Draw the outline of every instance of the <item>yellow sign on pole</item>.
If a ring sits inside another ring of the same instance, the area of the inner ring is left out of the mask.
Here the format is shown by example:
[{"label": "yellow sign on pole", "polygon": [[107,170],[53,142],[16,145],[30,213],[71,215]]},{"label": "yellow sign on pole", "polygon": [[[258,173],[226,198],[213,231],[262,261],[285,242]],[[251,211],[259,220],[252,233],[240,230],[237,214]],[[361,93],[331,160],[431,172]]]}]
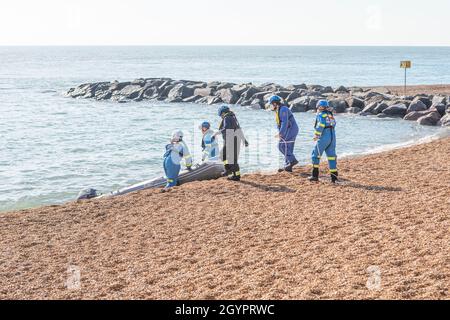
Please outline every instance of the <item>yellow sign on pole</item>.
[{"label": "yellow sign on pole", "polygon": [[411,65],[411,61],[401,61],[400,66],[402,68],[407,69],[411,68],[412,64]]},{"label": "yellow sign on pole", "polygon": [[411,68],[412,66],[412,65],[411,61],[401,61],[400,63],[400,67],[404,69],[404,93],[405,97],[407,93],[406,86],[407,88],[407,69]]}]

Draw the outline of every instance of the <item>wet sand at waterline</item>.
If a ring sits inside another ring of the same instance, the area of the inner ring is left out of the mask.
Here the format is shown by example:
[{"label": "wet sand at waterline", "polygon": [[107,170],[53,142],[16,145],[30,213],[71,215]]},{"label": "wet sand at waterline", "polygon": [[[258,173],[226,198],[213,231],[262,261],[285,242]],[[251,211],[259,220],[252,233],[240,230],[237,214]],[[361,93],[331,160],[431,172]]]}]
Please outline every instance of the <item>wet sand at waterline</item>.
[{"label": "wet sand at waterline", "polygon": [[151,190],[116,198],[53,206],[0,214],[0,298],[27,299],[278,299],[420,299],[449,299],[450,267],[449,259],[450,227],[450,137],[429,143],[367,156],[342,160],[340,164],[341,185],[331,185],[324,176],[322,183],[312,184],[305,180],[310,168],[298,168],[295,175],[285,173],[272,175],[252,174],[244,176],[240,184],[224,180],[193,183],[179,187],[168,193]]}]

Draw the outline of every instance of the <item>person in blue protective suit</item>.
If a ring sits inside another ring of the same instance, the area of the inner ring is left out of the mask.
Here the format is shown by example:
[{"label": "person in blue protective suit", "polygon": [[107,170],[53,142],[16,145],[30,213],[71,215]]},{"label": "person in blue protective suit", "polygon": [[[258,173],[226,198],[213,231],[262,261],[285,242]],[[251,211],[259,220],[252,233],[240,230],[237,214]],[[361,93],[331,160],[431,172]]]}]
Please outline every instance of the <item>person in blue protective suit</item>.
[{"label": "person in blue protective suit", "polygon": [[183,140],[183,131],[175,131],[172,136],[171,143],[166,146],[166,151],[164,155],[164,162],[163,162],[165,174],[167,179],[166,190],[170,188],[178,185],[178,179],[179,173],[181,169],[181,160],[184,159],[185,160],[185,164],[188,170],[192,170],[192,157],[187,146]]},{"label": "person in blue protective suit", "polygon": [[331,181],[334,183],[338,181],[337,159],[336,150],[336,136],[335,132],[336,122],[332,111],[327,100],[320,100],[317,105],[317,111],[318,109],[316,120],[314,136],[316,143],[315,147],[312,153],[312,159],[313,167],[312,176],[308,179],[311,181],[319,181],[319,174],[320,160],[324,151],[327,157],[331,176]]},{"label": "person in blue protective suit", "polygon": [[218,115],[222,118],[222,120],[219,126],[219,131],[216,135],[221,133],[224,142],[221,155],[225,168],[223,176],[232,176],[227,179],[234,181],[240,181],[241,177],[240,168],[238,161],[241,143],[247,147],[249,145],[245,137],[235,114],[230,110],[228,106],[221,106],[218,111]]},{"label": "person in blue protective suit", "polygon": [[210,123],[205,121],[201,124],[200,129],[201,130],[203,135],[202,140],[202,161],[211,160],[216,160],[218,159],[219,151],[219,147],[215,134],[213,130],[211,130],[211,125]]},{"label": "person in blue protective suit", "polygon": [[280,151],[283,155],[285,160],[284,168],[279,170],[280,172],[284,171],[291,172],[293,171],[293,167],[299,163],[294,154],[295,141],[299,132],[299,128],[296,121],[294,116],[288,106],[284,105],[281,97],[275,95],[269,98],[269,104],[276,113],[276,121],[279,133],[278,133],[277,137],[279,140],[279,144],[278,146]]}]

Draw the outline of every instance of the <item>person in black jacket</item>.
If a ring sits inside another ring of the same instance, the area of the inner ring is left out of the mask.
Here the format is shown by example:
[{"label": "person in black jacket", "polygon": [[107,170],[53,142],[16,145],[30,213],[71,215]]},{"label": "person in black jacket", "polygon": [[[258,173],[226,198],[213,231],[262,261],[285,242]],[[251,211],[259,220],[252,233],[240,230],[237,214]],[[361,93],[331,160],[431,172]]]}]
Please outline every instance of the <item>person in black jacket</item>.
[{"label": "person in black jacket", "polygon": [[248,143],[243,133],[235,114],[230,110],[228,106],[223,106],[219,108],[218,114],[222,119],[219,127],[219,131],[222,135],[224,143],[221,153],[221,157],[224,163],[225,169],[223,175],[229,177],[228,179],[234,181],[240,181],[241,175],[238,161],[241,143],[248,147]]}]

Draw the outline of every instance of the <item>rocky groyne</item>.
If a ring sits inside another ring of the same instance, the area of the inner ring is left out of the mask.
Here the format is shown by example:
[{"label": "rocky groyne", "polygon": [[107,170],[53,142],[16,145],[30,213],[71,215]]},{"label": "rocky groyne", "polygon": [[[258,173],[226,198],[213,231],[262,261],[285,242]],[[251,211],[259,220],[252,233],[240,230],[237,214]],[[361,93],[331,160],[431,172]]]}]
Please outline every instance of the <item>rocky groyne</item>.
[{"label": "rocky groyne", "polygon": [[341,86],[336,88],[328,86],[302,84],[283,86],[273,83],[268,83],[257,85],[251,83],[239,84],[219,81],[207,82],[184,80],[175,80],[168,78],[145,78],[127,82],[106,82],[88,83],[80,85],[67,91],[66,96],[74,98],[86,98],[100,100],[109,100],[121,103],[148,100],[163,101],[173,103],[226,104],[246,106],[256,109],[264,109],[268,98],[274,94],[281,96],[289,105],[293,112],[302,112],[315,111],[316,104],[321,99],[327,99],[335,109],[337,113],[352,113],[364,116],[373,115],[380,117],[399,117],[409,121],[416,121],[422,125],[435,125],[450,126],[450,96],[433,94],[419,94],[408,96],[398,96],[386,89],[382,90],[367,88]]}]

